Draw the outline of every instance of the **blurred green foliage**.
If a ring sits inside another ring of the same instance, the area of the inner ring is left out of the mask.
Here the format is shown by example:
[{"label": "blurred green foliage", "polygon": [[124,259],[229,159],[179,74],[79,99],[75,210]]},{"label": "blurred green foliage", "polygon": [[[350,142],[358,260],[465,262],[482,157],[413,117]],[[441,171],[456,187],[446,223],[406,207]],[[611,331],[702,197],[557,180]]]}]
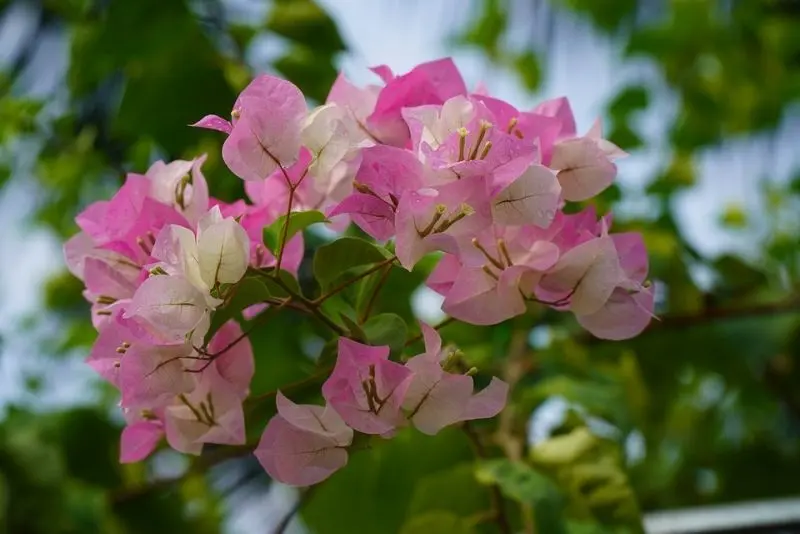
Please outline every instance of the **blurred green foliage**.
[{"label": "blurred green foliage", "polygon": [[[791,2],[740,0],[724,11],[712,0],[671,0],[659,17],[635,0],[552,0],[553,16],[578,16],[619,43],[625,58],[647,59],[678,98],[675,114],[658,113],[668,127],[670,152],[644,191],[655,207],[646,218],[615,219],[615,228],[643,232],[651,257],[651,274],[664,296],[659,319],[639,338],[626,342],[601,342],[586,336],[568,315],[540,311],[492,328],[452,323],[441,329],[444,339],[464,349],[465,364],[498,371],[515,386],[510,406],[498,420],[475,424],[474,436],[453,428],[432,439],[407,430],[391,441],[370,443],[352,455],[349,465],[312,493],[299,512],[312,533],[503,533],[497,515],[501,508],[514,528],[537,526],[539,533],[603,534],[641,531],[641,511],[795,493],[800,472],[800,229],[800,176],[785,184],[769,182],[762,192],[766,226],[755,257],[705,257],[689,245],[676,219],[673,199],[698,183],[698,157],[734,137],[774,130],[800,94],[800,7]],[[221,163],[218,134],[186,127],[207,113],[226,115],[236,95],[254,74],[245,60],[255,43],[272,40],[285,49],[270,65],[319,102],[336,76],[335,57],[347,48],[331,18],[313,0],[275,0],[262,20],[230,20],[219,0],[30,1],[38,10],[38,33],[60,26],[71,58],[62,108],[28,98],[18,83],[25,63],[19,59],[0,80],[0,186],[12,175],[19,143],[34,140],[41,145],[34,174],[40,185],[36,220],[62,237],[74,233],[73,215],[90,201],[109,196],[127,171],[143,171],[154,158],[172,159],[209,153],[204,169],[214,196],[227,200],[242,195],[242,184]],[[155,462],[123,467],[116,463],[119,427],[113,408],[114,398],[100,389],[96,407],[41,413],[12,406],[0,424],[0,530],[11,533],[99,533],[218,532],[226,508],[203,472],[220,458],[212,448],[175,484],[160,484]],[[275,389],[305,379],[292,398],[313,401],[333,354],[329,333],[287,309],[255,329],[252,340],[258,361],[248,411],[248,433],[256,440],[273,409]],[[390,344],[398,354],[415,334],[411,303],[396,297],[419,287],[434,264],[426,259],[412,273],[393,268],[378,299],[368,302],[383,273],[376,272],[324,303],[339,327],[372,344]],[[526,18],[513,16],[516,9],[541,3],[534,0],[485,0],[456,43],[477,49],[514,73],[525,88],[535,92],[548,72],[548,55],[507,37]],[[346,276],[361,274],[386,254],[352,230],[353,237],[332,244],[308,231],[306,259],[300,270],[299,289],[308,296]],[[64,274],[47,283],[46,305],[61,327],[49,348],[58,355],[86,348],[94,337],[78,281]],[[627,151],[648,147],[636,119],[654,107],[651,87],[637,84],[622,88],[606,104],[609,137]],[[555,396],[571,404],[564,421],[544,441],[527,445],[528,416]],[[721,227],[744,236],[757,218],[733,204],[717,216]],[[604,212],[635,194],[614,186],[593,203]],[[255,295],[276,291],[253,278],[230,310],[237,313]],[[266,476],[247,458],[233,461],[256,478]],[[693,272],[700,266],[712,274],[709,284],[699,285]],[[640,455],[627,455],[631,439],[641,444]],[[376,315],[368,322],[359,321],[368,306]],[[614,431],[598,432],[598,417]],[[421,346],[417,339],[404,352],[412,354]]]},{"label": "blurred green foliage", "polygon": [[[661,7],[637,1],[560,0],[551,2],[550,32],[562,17],[578,18],[619,44],[624,59],[648,61],[679,101],[675,113],[658,112],[667,128],[671,157],[652,177],[645,192],[657,208],[645,219],[614,220],[616,227],[644,232],[651,258],[651,275],[664,289],[663,317],[639,338],[619,344],[586,339],[561,325],[553,326],[553,342],[537,355],[540,367],[538,378],[520,399],[527,412],[555,394],[616,425],[620,445],[633,433],[642,439],[645,455],[625,468],[641,507],[657,509],[795,494],[799,461],[800,406],[797,402],[798,334],[800,330],[800,226],[797,181],[764,180],[760,213],[753,217],[742,205],[729,205],[717,216],[721,229],[751,240],[756,253],[746,258],[729,254],[707,258],[690,246],[676,219],[673,198],[698,183],[697,159],[708,149],[724,146],[728,140],[775,130],[800,98],[800,6],[795,2],[744,0],[724,3],[711,0],[672,0]],[[546,2],[483,0],[484,11],[465,32],[463,41],[482,50],[489,58],[514,57],[530,49],[534,42],[509,48],[505,36],[530,24],[514,14]],[[640,112],[652,110],[651,87],[638,83],[623,87],[607,102],[608,137],[628,152],[648,146],[636,123]],[[618,190],[597,204],[603,210],[638,193]],[[693,271],[700,266],[712,275],[710,284],[699,285]],[[505,61],[524,80],[529,70]],[[718,174],[710,178],[724,189],[726,176]],[[756,219],[765,220],[755,241]],[[547,54],[541,58],[546,73]]]}]

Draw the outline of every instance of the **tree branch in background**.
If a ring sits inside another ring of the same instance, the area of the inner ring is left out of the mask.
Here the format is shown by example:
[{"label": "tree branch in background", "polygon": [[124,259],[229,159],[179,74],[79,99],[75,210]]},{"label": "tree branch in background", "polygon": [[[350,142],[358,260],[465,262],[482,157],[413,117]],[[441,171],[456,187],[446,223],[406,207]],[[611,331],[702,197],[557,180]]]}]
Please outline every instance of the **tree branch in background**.
[{"label": "tree branch in background", "polygon": [[[499,486],[496,484],[491,484],[490,488],[492,503],[492,510],[491,519],[496,522],[501,533],[506,534],[512,534],[513,531],[508,519],[505,508],[505,501]],[[462,429],[469,439],[478,458],[482,459],[486,459],[490,457],[487,453],[479,436],[475,430],[471,426],[469,421],[465,421],[462,426]]]},{"label": "tree branch in background", "polygon": [[[691,327],[718,321],[739,319],[780,314],[800,313],[800,296],[779,302],[760,304],[737,308],[708,308],[697,313],[679,314],[668,314],[652,321],[641,335],[645,335],[652,332],[681,327]],[[585,331],[579,336],[579,340],[589,344],[601,343],[606,341],[595,337]]]},{"label": "tree branch in background", "polygon": [[391,268],[392,263],[397,259],[396,256],[392,256],[392,257],[376,264],[369,269],[351,279],[347,280],[316,299],[310,302],[313,306],[318,306],[328,299],[346,289],[353,284],[382,269],[386,268],[387,273]]},{"label": "tree branch in background", "polygon": [[360,318],[360,322],[362,324],[368,320],[375,303],[380,292],[386,282],[391,271],[391,262],[383,271],[373,292],[372,293],[363,313]]},{"label": "tree branch in background", "polygon": [[302,507],[311,497],[314,491],[319,486],[319,485],[309,487],[299,495],[296,501],[292,507],[284,516],[275,529],[272,534],[284,534],[284,533],[293,519]]},{"label": "tree branch in background", "polygon": [[[505,361],[503,379],[508,383],[509,391],[513,391],[516,385],[531,368],[532,356],[528,346],[528,330],[516,328],[513,332],[509,348],[508,356]],[[500,414],[498,428],[494,439],[510,460],[517,462],[523,461],[525,440],[515,434],[515,428],[516,406],[510,402]],[[532,506],[525,504],[521,504],[523,522],[526,534],[536,534],[536,526]]]},{"label": "tree branch in background", "polygon": [[182,482],[195,475],[200,475],[206,472],[210,468],[227,460],[251,454],[257,444],[246,444],[239,446],[220,446],[207,454],[200,457],[182,474],[174,477],[164,478],[128,488],[124,488],[111,493],[110,501],[116,504],[123,503],[143,496],[153,491],[165,489]]},{"label": "tree branch in background", "polygon": [[762,316],[783,313],[800,313],[800,296],[783,301],[761,304],[738,308],[708,308],[698,313],[688,314],[665,315],[661,320],[652,322],[647,331],[663,328],[669,328],[689,326],[725,319],[731,319]]}]

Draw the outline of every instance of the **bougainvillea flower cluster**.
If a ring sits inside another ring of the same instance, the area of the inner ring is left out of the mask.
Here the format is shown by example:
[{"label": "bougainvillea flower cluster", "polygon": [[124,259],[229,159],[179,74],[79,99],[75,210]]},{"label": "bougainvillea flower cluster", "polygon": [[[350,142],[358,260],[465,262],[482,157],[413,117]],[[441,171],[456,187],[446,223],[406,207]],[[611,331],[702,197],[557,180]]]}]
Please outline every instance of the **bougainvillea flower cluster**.
[{"label": "bougainvillea flower cluster", "polygon": [[472,377],[478,370],[461,368],[457,351],[444,346],[435,328],[420,324],[426,350],[404,362],[390,355],[390,347],[366,343],[325,315],[316,303],[291,290],[281,276],[296,276],[304,252],[302,232],[291,229],[294,215],[317,211],[334,232],[354,223],[387,252],[386,266],[411,270],[426,254],[440,257],[426,284],[444,297],[442,310],[453,319],[476,325],[493,325],[525,313],[532,304],[572,313],[583,328],[601,339],[619,340],[640,334],[652,317],[653,295],[647,280],[647,255],[639,233],[611,233],[611,214],[599,218],[593,208],[565,213],[566,204],[591,199],[613,183],[623,151],[603,137],[600,121],[580,135],[567,99],[558,97],[525,112],[480,91],[470,92],[452,60],[442,58],[397,76],[386,66],[372,68],[383,84],[357,87],[340,74],[324,104],[310,109],[302,92],[290,82],[270,75],[257,76],[239,95],[228,118],[209,114],[193,125],[224,133],[221,154],[228,169],[244,181],[248,199],[229,204],[212,198],[202,170],[205,155],[191,161],[155,162],[144,175],[130,174],[111,200],[92,203],[76,218],[81,231],[65,244],[69,270],[83,281],[98,336],[87,363],[121,391],[120,405],[127,423],[121,438],[121,461],[136,462],[149,456],[163,439],[175,450],[200,455],[204,444],[245,445],[245,409],[256,363],[246,330],[227,310],[238,285],[248,276],[272,277],[290,296],[249,303],[242,316],[250,320],[268,308],[293,303],[334,328],[338,336],[336,361],[320,391],[324,404],[297,404],[277,391],[277,414],[268,421],[246,421],[250,425],[267,425],[254,453],[272,478],[299,487],[320,482],[347,464],[348,452],[359,434],[391,439],[400,427],[412,426],[429,436],[459,422],[495,417],[505,405],[509,386],[495,377],[477,392]]}]

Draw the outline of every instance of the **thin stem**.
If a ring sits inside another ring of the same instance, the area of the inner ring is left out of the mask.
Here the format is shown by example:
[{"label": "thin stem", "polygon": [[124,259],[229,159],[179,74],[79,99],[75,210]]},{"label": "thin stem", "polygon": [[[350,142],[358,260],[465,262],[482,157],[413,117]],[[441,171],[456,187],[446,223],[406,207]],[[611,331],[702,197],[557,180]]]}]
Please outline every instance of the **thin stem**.
[{"label": "thin stem", "polygon": [[[527,330],[517,328],[512,334],[508,355],[503,370],[503,378],[508,385],[509,390],[513,390],[517,383],[523,378],[530,368],[530,356],[527,343]],[[506,456],[512,461],[519,462],[523,460],[524,448],[524,440],[515,433],[516,406],[509,404],[500,414],[495,439],[497,443],[503,450]],[[532,506],[525,504],[521,504],[522,520],[527,534],[536,534],[536,525]]]},{"label": "thin stem", "polygon": [[262,144],[261,147],[272,161],[278,166],[284,178],[289,189],[289,195],[287,203],[287,207],[279,245],[278,255],[276,259],[276,273],[280,272],[281,265],[284,253],[284,249],[288,238],[288,232],[295,192],[307,175],[309,170],[310,166],[305,169],[296,183],[292,183],[291,179],[286,169],[276,157],[265,147]]},{"label": "thin stem", "polygon": [[[651,332],[672,328],[687,328],[717,321],[730,320],[768,315],[800,313],[800,296],[795,296],[787,300],[736,308],[708,308],[697,313],[681,314],[668,314],[651,322],[641,335],[646,335]],[[590,344],[601,343],[605,341],[587,334],[581,336],[581,341]]]},{"label": "thin stem", "polygon": [[356,123],[361,130],[377,144],[386,144],[369,130],[364,123],[356,118]]},{"label": "thin stem", "polygon": [[[254,319],[253,324],[249,329],[238,336],[217,352],[213,354],[205,354],[212,360],[224,354],[233,348],[253,331],[257,322],[263,317],[267,317],[267,313],[265,312]],[[273,311],[278,312],[284,307],[290,304],[292,298],[291,297],[281,300],[276,307],[268,311]]]},{"label": "thin stem", "polygon": [[392,257],[376,264],[371,268],[356,276],[355,277],[344,282],[332,289],[325,294],[308,302],[314,306],[318,306],[331,297],[343,291],[356,282],[388,266],[391,268],[391,264],[397,259],[396,256],[392,256]]},{"label": "thin stem", "polygon": [[258,444],[254,443],[238,446],[222,446],[201,457],[188,469],[180,475],[173,477],[159,479],[148,483],[128,488],[123,488],[111,494],[111,500],[115,503],[121,503],[136,499],[158,489],[165,489],[182,482],[195,475],[203,473],[212,467],[227,460],[250,454]]},{"label": "thin stem", "polygon": [[386,282],[391,271],[391,263],[385,267],[385,268],[375,288],[372,293],[368,302],[361,316],[360,322],[362,324],[367,321],[377,300],[378,295]]},{"label": "thin stem", "polygon": [[281,270],[282,259],[283,259],[286,242],[288,238],[288,231],[296,187],[292,183],[282,166],[279,165],[283,171],[289,190],[289,194],[287,204],[287,208],[281,234],[281,238],[279,242],[279,248],[276,260],[276,267],[275,271],[278,275]]},{"label": "thin stem", "polygon": [[[332,368],[325,368],[314,374],[279,388],[281,392],[290,392],[304,387],[326,378],[332,370]],[[278,389],[271,391],[250,399],[252,403],[257,404],[276,397]]]},{"label": "thin stem", "polygon": [[277,275],[272,279],[283,289],[287,292],[292,299],[302,302],[307,311],[316,317],[335,333],[342,336],[346,334],[346,332],[320,311],[318,306],[312,301],[300,294],[296,292],[286,284]]}]

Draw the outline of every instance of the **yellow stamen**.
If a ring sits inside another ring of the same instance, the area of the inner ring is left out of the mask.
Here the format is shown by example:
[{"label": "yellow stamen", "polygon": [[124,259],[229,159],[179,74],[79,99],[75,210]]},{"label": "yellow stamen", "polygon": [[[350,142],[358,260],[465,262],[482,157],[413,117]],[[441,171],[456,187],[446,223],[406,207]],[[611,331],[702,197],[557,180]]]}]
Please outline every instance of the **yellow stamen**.
[{"label": "yellow stamen", "polygon": [[508,266],[512,266],[513,264],[509,252],[503,239],[499,239],[497,243],[499,249],[506,261]]},{"label": "yellow stamen", "polygon": [[488,141],[485,145],[485,146],[481,154],[480,159],[483,160],[486,158],[492,147],[493,146],[491,141]]},{"label": "yellow stamen", "polygon": [[481,121],[479,134],[475,144],[472,150],[470,155],[469,160],[473,160],[477,158],[478,152],[488,130],[491,126],[491,124],[485,121]]},{"label": "yellow stamen", "polygon": [[429,235],[434,229],[435,225],[438,223],[445,213],[447,207],[441,204],[436,206],[436,210],[430,223],[422,230],[418,230],[418,235],[421,237],[425,237]]},{"label": "yellow stamen", "polygon": [[506,268],[502,263],[493,257],[480,243],[477,238],[473,238],[472,243],[478,250],[482,252],[485,257],[496,267],[502,271]]},{"label": "yellow stamen", "polygon": [[459,141],[459,150],[458,161],[463,161],[465,156],[466,142],[466,138],[469,133],[467,129],[462,127],[458,129],[458,135],[460,136]]},{"label": "yellow stamen", "polygon": [[499,279],[498,275],[493,272],[487,265],[483,265],[482,269],[485,273],[494,279],[494,280],[499,281]]},{"label": "yellow stamen", "polygon": [[506,133],[511,134],[518,122],[518,119],[515,117],[510,120],[508,125],[507,128]]}]

